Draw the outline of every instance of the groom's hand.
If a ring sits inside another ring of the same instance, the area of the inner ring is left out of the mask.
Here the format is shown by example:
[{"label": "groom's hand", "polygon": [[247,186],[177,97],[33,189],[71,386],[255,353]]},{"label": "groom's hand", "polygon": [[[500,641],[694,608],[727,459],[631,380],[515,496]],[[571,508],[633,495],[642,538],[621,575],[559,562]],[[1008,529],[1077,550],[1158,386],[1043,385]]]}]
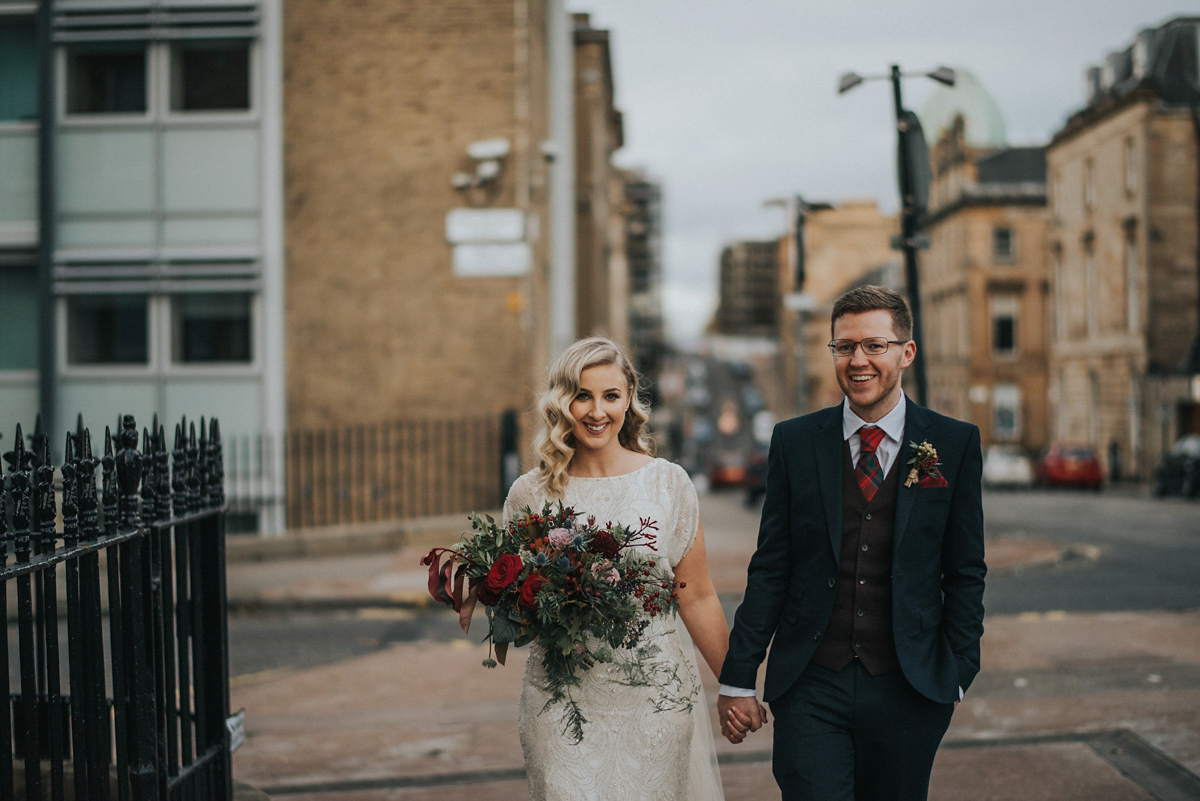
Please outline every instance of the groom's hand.
[{"label": "groom's hand", "polygon": [[737,744],[743,741],[748,732],[757,731],[766,721],[766,711],[753,696],[738,697],[718,695],[718,710],[722,728],[722,734],[732,743]]}]

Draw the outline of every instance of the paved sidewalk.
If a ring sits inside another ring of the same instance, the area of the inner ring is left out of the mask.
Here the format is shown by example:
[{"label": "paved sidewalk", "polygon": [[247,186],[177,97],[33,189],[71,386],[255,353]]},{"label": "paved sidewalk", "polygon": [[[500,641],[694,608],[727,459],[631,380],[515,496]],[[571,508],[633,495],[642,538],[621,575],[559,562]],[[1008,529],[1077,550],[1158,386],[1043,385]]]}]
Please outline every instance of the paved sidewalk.
[{"label": "paved sidewalk", "polygon": [[[1200,655],[1200,611],[1129,614],[1046,614],[987,618],[982,672],[957,713],[935,767],[931,799],[1128,800],[1200,798]],[[474,800],[483,792],[492,801],[526,798],[515,714],[526,650],[511,651],[508,665],[491,671],[480,667],[487,650],[464,637],[447,643],[417,642],[309,670],[234,679],[233,706],[247,708],[247,741],[234,758],[235,776],[280,798],[295,796],[299,801]],[[230,599],[242,605],[368,606],[361,615],[453,614],[447,610],[413,608],[424,603],[425,571],[416,564],[428,542],[370,555],[229,564]],[[713,576],[721,593],[739,595],[755,535],[756,513],[742,509],[735,496],[717,495],[701,499]],[[769,771],[769,726],[738,747],[718,740],[728,801],[779,798]],[[1053,543],[996,537],[988,541],[990,569],[997,571],[1064,557]],[[711,703],[716,680],[702,667]]]}]

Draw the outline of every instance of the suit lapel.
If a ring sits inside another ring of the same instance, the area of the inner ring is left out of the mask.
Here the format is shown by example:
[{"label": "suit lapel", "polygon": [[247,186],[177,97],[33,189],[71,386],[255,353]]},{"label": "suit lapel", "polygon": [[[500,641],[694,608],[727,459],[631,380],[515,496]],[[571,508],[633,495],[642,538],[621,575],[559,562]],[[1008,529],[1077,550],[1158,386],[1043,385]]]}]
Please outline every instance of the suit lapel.
[{"label": "suit lapel", "polygon": [[924,408],[906,400],[905,427],[903,440],[893,470],[900,470],[896,512],[893,535],[893,551],[897,551],[901,543],[918,489],[916,484],[904,486],[910,468],[908,463],[912,456],[910,442],[920,443],[928,439],[929,419]]},{"label": "suit lapel", "polygon": [[842,531],[842,451],[843,447],[842,426],[842,405],[830,409],[816,434],[815,448],[819,482],[823,501],[825,518],[835,560],[840,563]]}]

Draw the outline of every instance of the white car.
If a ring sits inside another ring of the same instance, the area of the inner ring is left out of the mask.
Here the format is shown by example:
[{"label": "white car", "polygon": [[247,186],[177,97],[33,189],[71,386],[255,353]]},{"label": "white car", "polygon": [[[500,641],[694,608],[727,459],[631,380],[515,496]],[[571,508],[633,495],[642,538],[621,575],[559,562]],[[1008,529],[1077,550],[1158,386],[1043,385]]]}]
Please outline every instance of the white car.
[{"label": "white car", "polygon": [[982,479],[985,486],[992,487],[1024,488],[1032,486],[1034,482],[1034,473],[1032,461],[1015,446],[991,445],[985,450],[982,472]]}]

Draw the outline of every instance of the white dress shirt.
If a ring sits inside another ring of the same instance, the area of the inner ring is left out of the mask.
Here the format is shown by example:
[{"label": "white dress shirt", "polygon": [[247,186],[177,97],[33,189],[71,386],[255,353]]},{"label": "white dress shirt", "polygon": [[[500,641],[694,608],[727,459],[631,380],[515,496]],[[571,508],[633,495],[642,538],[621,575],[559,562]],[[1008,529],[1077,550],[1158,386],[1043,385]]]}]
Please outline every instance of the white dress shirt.
[{"label": "white dress shirt", "polygon": [[843,439],[848,441],[851,453],[852,463],[857,467],[859,456],[861,452],[861,440],[859,429],[865,425],[875,425],[882,429],[885,435],[877,447],[876,456],[880,464],[883,478],[887,477],[900,451],[905,426],[907,400],[903,393],[898,403],[885,415],[873,424],[865,422],[852,411],[848,402],[843,405],[843,418],[842,423]]}]

